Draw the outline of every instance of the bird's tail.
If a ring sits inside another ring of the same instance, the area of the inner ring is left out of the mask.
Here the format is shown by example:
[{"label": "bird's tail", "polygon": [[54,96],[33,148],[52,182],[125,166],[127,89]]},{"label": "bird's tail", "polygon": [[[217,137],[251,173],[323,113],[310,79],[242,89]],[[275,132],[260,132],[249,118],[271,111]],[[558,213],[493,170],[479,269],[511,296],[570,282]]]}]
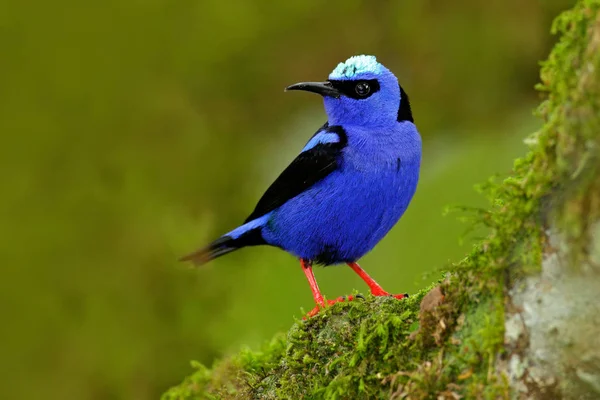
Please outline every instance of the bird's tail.
[{"label": "bird's tail", "polygon": [[202,265],[214,259],[239,249],[243,247],[267,244],[262,235],[262,228],[268,219],[269,215],[266,215],[248,222],[241,226],[215,240],[207,246],[185,256],[179,259],[182,261],[191,261],[197,266]]},{"label": "bird's tail", "polygon": [[207,246],[180,258],[179,261],[192,261],[196,266],[202,265],[214,259],[238,249],[239,247],[234,244],[236,240],[229,236],[223,236],[214,241]]}]

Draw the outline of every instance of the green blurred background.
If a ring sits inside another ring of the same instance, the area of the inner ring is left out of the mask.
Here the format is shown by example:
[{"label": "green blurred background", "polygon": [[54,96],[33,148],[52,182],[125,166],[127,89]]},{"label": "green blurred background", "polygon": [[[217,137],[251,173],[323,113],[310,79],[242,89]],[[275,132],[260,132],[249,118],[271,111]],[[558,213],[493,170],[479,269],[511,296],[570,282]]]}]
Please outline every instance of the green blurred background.
[{"label": "green blurred background", "polygon": [[[538,126],[530,112],[539,99],[533,88],[538,76],[538,61],[544,58],[553,42],[548,30],[553,16],[573,2],[564,0],[487,2],[475,1],[333,1],[297,0],[281,2],[189,0],[40,1],[6,0],[0,4],[0,176],[2,180],[1,212],[0,346],[2,399],[153,399],[188,373],[190,358],[207,364],[246,345],[255,347],[313,307],[310,290],[294,258],[276,249],[260,248],[243,250],[195,271],[177,263],[175,259],[234,227],[251,211],[260,195],[325,120],[320,100],[314,96],[283,93],[283,87],[301,80],[323,80],[337,63],[354,54],[374,54],[397,75],[411,98],[415,119],[424,138],[422,179],[412,205],[400,223],[361,264],[387,289],[394,292],[414,292],[432,280],[423,274],[463,256],[470,244],[457,241],[466,226],[442,213],[447,204],[486,205],[472,187],[494,173],[508,174],[514,158],[526,151],[521,139]],[[367,288],[347,267],[316,270],[321,289],[331,298]]]}]

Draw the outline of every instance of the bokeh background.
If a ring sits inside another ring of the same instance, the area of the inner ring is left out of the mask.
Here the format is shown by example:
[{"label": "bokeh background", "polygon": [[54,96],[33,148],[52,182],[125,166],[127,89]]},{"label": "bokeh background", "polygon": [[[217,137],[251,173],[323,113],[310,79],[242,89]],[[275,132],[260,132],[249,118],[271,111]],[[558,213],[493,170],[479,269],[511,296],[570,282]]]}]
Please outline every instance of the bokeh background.
[{"label": "bokeh background", "polygon": [[[2,399],[153,399],[190,372],[189,359],[208,363],[243,346],[258,346],[313,306],[310,291],[296,260],[277,249],[248,248],[197,270],[178,264],[175,259],[236,226],[251,211],[260,195],[325,120],[318,96],[283,92],[283,87],[301,80],[323,80],[337,63],[354,54],[374,54],[399,77],[411,100],[416,121],[424,138],[422,180],[411,207],[396,228],[361,263],[390,292],[414,292],[438,276],[423,275],[465,255],[471,241],[458,242],[466,227],[454,215],[443,217],[445,205],[485,206],[486,202],[472,187],[494,173],[507,174],[515,157],[525,152],[523,138],[540,124],[530,114],[540,96],[532,89],[538,78],[538,65],[554,42],[549,33],[552,17],[573,3],[567,0],[483,2],[476,0],[439,1],[293,0],[282,2],[195,0],[30,1],[6,0],[0,4],[0,175],[2,183],[0,237],[0,369]],[[367,288],[347,267],[316,270],[321,288],[330,298]]]}]

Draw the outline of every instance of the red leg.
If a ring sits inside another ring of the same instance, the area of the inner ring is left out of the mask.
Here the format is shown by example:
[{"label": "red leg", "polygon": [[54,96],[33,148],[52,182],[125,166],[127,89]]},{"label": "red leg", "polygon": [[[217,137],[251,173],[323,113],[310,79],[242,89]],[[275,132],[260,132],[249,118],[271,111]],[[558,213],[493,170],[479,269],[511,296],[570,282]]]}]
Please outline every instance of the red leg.
[{"label": "red leg", "polygon": [[332,305],[338,302],[347,300],[350,301],[354,299],[354,296],[339,297],[335,300],[328,300],[326,304],[322,295],[319,288],[313,273],[312,266],[307,260],[301,259],[300,262],[303,270],[311,288],[311,289],[316,305],[317,306],[308,313],[307,312],[307,317],[311,317],[315,315],[323,308],[327,305]]},{"label": "red leg", "polygon": [[320,291],[313,272],[311,263],[303,259],[300,259],[301,266],[311,288],[312,293],[316,304],[324,307],[325,305],[323,297]]},{"label": "red leg", "polygon": [[[372,278],[355,262],[351,262],[346,264],[355,271],[369,287],[372,295],[377,296],[389,296],[390,294],[386,291]],[[398,299],[402,299],[408,296],[404,294],[400,294],[398,295],[393,295]]]}]

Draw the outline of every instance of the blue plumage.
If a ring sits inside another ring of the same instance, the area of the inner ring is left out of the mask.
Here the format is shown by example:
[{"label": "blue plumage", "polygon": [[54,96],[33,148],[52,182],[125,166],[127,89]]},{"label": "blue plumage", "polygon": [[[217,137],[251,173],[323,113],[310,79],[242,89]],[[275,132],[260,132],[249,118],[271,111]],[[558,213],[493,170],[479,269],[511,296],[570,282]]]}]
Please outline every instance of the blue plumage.
[{"label": "blue plumage", "polygon": [[[272,212],[268,224],[263,229],[263,236],[267,242],[282,248],[298,257],[316,261],[327,265],[357,260],[373,248],[393,226],[405,211],[416,189],[420,157],[420,143],[418,134],[411,123],[405,123],[390,131],[375,131],[358,127],[345,127],[349,141],[344,149],[340,166],[328,176]],[[393,150],[402,147],[402,151]]]},{"label": "blue plumage", "polygon": [[323,95],[328,121],[307,143],[299,155],[267,190],[245,224],[224,235],[209,246],[183,258],[200,264],[241,247],[264,244],[279,247],[300,258],[318,305],[325,305],[309,266],[314,262],[326,265],[348,263],[367,283],[374,294],[387,294],[354,262],[373,248],[395,224],[406,210],[416,190],[419,174],[421,155],[421,138],[414,124],[408,97],[393,74],[372,56],[355,56],[338,65],[330,75],[328,81],[321,83],[302,83],[290,86],[287,90],[305,90]]}]

